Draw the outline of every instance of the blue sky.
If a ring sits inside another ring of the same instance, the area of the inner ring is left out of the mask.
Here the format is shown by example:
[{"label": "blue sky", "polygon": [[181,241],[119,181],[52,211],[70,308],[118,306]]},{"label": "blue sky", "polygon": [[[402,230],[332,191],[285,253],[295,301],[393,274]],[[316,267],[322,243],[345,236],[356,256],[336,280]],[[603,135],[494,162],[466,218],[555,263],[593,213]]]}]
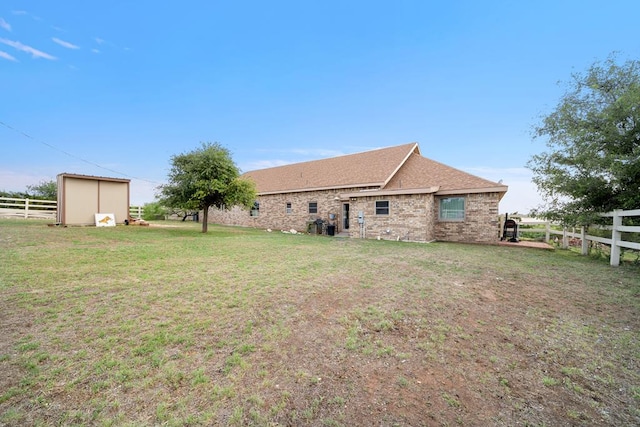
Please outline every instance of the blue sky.
[{"label": "blue sky", "polygon": [[230,150],[237,165],[244,171],[418,141],[424,156],[491,180],[501,180],[511,188],[500,205],[500,212],[526,212],[541,201],[524,165],[532,155],[545,150],[544,142],[531,138],[531,127],[554,108],[565,89],[558,83],[617,50],[620,61],[640,57],[639,1],[411,1],[344,0],[151,2],[146,0],[97,2],[4,0],[0,8],[0,190],[19,191],[64,172],[130,178],[132,204],[154,201],[154,188],[165,181],[172,156],[198,148],[201,141],[219,142]]}]

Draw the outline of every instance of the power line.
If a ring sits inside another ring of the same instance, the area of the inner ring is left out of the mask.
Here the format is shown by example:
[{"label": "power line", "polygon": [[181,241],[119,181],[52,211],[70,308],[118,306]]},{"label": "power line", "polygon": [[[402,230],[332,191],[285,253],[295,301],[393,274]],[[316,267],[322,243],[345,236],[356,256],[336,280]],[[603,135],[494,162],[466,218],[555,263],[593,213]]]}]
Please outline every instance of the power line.
[{"label": "power line", "polygon": [[17,129],[2,121],[0,121],[0,125],[1,125],[25,137],[62,153],[68,156],[98,168],[123,176],[130,178],[139,180],[154,184],[162,185],[162,183],[142,178],[137,177],[118,171],[108,168],[96,163],[75,155],[37,138],[34,137],[21,130]]}]

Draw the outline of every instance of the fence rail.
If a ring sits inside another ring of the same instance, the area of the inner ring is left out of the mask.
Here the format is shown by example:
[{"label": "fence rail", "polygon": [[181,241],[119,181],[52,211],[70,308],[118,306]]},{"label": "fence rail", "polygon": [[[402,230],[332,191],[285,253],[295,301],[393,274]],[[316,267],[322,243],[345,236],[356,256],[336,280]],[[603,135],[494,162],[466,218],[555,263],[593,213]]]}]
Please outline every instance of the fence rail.
[{"label": "fence rail", "polygon": [[610,265],[615,266],[619,266],[621,255],[621,248],[626,248],[636,250],[640,250],[640,243],[622,240],[622,233],[640,233],[640,226],[626,226],[622,224],[623,218],[640,216],[640,209],[633,210],[615,210],[611,212],[600,214],[601,217],[607,217],[612,218],[612,225],[600,226],[596,228],[611,231],[611,237],[604,237],[587,234],[586,227],[580,227],[578,233],[574,227],[571,232],[566,228],[559,230],[552,228],[553,224],[545,221],[531,221],[521,222],[520,225],[544,225],[544,228],[538,228],[524,229],[520,228],[520,232],[535,233],[545,233],[545,241],[550,241],[550,235],[562,235],[562,241],[561,247],[565,249],[569,247],[569,238],[580,239],[581,247],[581,253],[586,256],[589,252],[589,241],[601,243],[611,246],[610,259]]},{"label": "fence rail", "polygon": [[0,197],[0,217],[12,217],[28,219],[28,218],[49,219],[56,219],[57,205],[56,201],[47,200],[14,198]]},{"label": "fence rail", "polygon": [[143,206],[139,205],[132,205],[131,207],[130,205],[129,213],[130,217],[140,219],[142,219],[143,211]]},{"label": "fence rail", "polygon": [[[0,197],[0,217],[9,217],[29,219],[29,218],[38,219],[51,219],[56,220],[57,206],[57,201],[53,200],[45,200],[24,198],[26,199],[16,198]],[[143,206],[139,205],[131,205],[129,211],[130,216],[134,218],[142,218],[143,212]]]}]

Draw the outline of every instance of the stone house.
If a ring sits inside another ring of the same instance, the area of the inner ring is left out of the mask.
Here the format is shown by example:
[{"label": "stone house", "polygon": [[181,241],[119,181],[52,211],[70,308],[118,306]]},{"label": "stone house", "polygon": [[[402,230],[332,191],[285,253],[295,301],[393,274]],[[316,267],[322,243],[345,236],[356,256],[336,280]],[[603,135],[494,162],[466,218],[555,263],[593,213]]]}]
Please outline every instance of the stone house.
[{"label": "stone house", "polygon": [[250,212],[237,207],[227,210],[212,209],[209,214],[209,221],[216,223],[282,230],[291,230],[346,235],[355,238],[364,238],[426,242],[434,240],[468,242],[495,242],[500,238],[498,206],[508,187],[467,173],[421,156],[417,142],[372,151],[246,172],[243,177],[255,181],[259,197]]}]

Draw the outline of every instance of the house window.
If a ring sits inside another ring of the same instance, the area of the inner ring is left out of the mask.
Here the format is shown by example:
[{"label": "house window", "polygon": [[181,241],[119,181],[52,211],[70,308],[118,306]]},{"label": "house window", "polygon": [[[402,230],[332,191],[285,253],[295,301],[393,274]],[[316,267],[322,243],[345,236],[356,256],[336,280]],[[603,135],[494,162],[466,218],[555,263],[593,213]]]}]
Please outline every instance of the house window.
[{"label": "house window", "polygon": [[292,204],[289,202],[287,202],[286,205],[286,212],[287,214],[291,214],[292,212]]},{"label": "house window", "polygon": [[317,202],[309,202],[308,209],[309,214],[317,214],[318,211],[317,206]]},{"label": "house window", "polygon": [[250,211],[250,216],[255,217],[259,216],[259,211],[260,205],[258,201],[255,201]]},{"label": "house window", "polygon": [[460,221],[464,220],[465,216],[465,199],[462,197],[453,197],[449,198],[444,198],[440,199],[439,210],[439,220],[447,220]]},{"label": "house window", "polygon": [[389,215],[389,201],[376,201],[375,204],[375,211],[376,215]]}]

